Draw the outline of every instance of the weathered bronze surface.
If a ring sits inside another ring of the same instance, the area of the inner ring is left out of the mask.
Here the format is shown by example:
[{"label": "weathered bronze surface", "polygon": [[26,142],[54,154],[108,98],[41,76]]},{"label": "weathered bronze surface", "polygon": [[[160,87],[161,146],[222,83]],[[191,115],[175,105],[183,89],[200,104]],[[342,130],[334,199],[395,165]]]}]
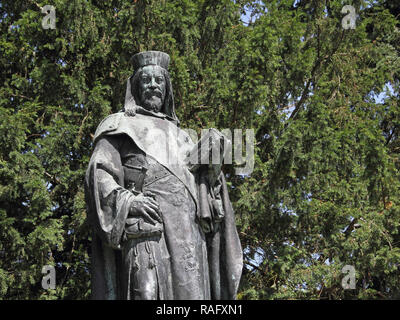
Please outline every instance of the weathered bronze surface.
[{"label": "weathered bronze surface", "polygon": [[235,299],[242,270],[242,250],[235,225],[234,215],[223,172],[210,170],[210,166],[194,166],[187,162],[187,156],[197,148],[187,133],[179,128],[179,122],[175,113],[172,87],[168,71],[169,56],[161,51],[141,52],[133,57],[134,75],[128,79],[124,110],[106,117],[98,126],[94,140],[94,149],[86,175],[85,184],[89,223],[93,226],[92,247],[92,299]]}]

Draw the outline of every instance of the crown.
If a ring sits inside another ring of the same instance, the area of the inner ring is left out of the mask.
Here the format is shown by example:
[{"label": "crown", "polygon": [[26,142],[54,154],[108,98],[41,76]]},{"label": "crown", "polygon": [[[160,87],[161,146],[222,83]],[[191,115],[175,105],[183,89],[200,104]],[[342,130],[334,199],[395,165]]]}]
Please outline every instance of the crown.
[{"label": "crown", "polygon": [[132,58],[132,63],[135,70],[144,66],[149,65],[157,65],[167,70],[168,68],[169,63],[170,59],[169,55],[163,52],[157,51],[145,51],[147,52],[142,52],[135,54]]}]

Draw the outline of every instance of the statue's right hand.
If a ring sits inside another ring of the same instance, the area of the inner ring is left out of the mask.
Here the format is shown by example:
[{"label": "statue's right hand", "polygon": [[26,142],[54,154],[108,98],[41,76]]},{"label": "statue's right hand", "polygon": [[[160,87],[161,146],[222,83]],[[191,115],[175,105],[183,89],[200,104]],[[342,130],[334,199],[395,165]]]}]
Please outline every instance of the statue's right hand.
[{"label": "statue's right hand", "polygon": [[146,196],[142,194],[138,194],[133,201],[129,212],[129,216],[134,217],[138,217],[138,216],[142,217],[150,223],[155,225],[157,221],[162,224],[162,220],[160,215],[160,211],[159,204],[152,197]]}]

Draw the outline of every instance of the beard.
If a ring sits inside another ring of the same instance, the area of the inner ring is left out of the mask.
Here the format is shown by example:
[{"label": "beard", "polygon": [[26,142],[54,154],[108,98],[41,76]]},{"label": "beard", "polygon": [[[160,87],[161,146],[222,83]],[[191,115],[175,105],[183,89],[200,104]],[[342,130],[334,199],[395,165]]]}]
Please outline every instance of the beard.
[{"label": "beard", "polygon": [[153,97],[149,99],[145,99],[142,104],[143,107],[148,110],[157,112],[161,111],[162,106],[163,102],[160,98],[154,97]]},{"label": "beard", "polygon": [[161,111],[162,106],[164,102],[163,94],[160,90],[154,89],[156,90],[149,89],[147,90],[142,92],[141,97],[142,107],[146,109],[147,110],[157,112]]}]

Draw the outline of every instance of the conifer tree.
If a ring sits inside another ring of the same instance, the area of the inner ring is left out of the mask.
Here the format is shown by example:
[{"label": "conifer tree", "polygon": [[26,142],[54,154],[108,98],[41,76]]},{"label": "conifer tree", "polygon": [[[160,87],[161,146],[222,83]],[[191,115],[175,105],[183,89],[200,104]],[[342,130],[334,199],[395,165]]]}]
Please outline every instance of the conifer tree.
[{"label": "conifer tree", "polygon": [[[399,202],[399,105],[400,53],[399,12],[395,1],[303,1],[275,0],[269,1],[233,0],[118,0],[108,1],[86,0],[5,0],[0,3],[0,210],[0,299],[88,299],[90,295],[90,229],[87,223],[83,179],[93,147],[93,136],[97,126],[104,117],[122,109],[127,80],[133,71],[129,61],[133,54],[145,50],[167,51],[171,58],[170,69],[177,113],[183,128],[253,129],[256,135],[254,172],[247,176],[235,175],[234,166],[224,165],[245,257],[245,265],[238,299],[310,299],[399,298],[400,283]],[[44,290],[41,285],[43,265],[54,265],[56,272],[56,289]],[[358,16],[355,29],[344,29],[341,22],[345,15],[341,11],[345,4],[353,5]],[[41,22],[46,15],[40,11],[46,5],[53,5],[56,11],[56,29],[44,29]],[[346,264],[355,268],[356,289],[344,290],[341,282],[345,275],[341,270]]]}]

